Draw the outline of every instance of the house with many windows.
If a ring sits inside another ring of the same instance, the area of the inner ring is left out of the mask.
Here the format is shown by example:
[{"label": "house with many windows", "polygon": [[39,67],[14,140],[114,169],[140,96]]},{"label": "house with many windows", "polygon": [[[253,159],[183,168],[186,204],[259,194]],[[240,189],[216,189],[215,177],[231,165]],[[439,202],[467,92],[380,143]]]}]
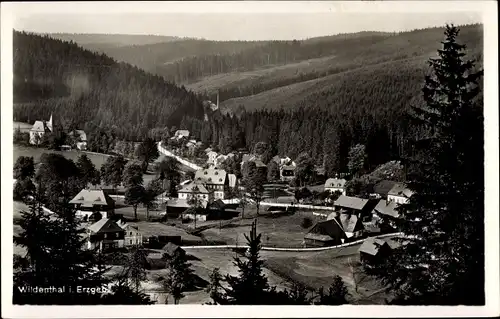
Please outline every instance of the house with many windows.
[{"label": "house with many windows", "polygon": [[348,182],[344,179],[336,178],[330,178],[325,182],[324,189],[326,191],[328,191],[332,193],[339,192],[343,195],[346,195],[346,182]]},{"label": "house with many windows", "polygon": [[229,186],[229,180],[226,171],[221,169],[204,169],[196,171],[195,176],[194,182],[197,184],[203,184],[208,191],[213,191],[213,199],[224,199],[226,198]]},{"label": "house with many windows", "polygon": [[120,248],[124,247],[125,241],[125,230],[121,227],[114,221],[107,218],[103,218],[91,225],[87,229],[87,249],[96,249],[100,251],[103,251],[116,248]]},{"label": "house with many windows", "polygon": [[92,219],[97,220],[101,218],[107,218],[111,217],[114,213],[115,203],[113,199],[101,189],[82,189],[69,203],[73,205],[76,210],[76,216],[85,220],[88,219]]},{"label": "house with many windows", "polygon": [[397,203],[398,204],[406,204],[413,193],[404,183],[396,183],[390,190],[388,193],[387,198],[388,201]]},{"label": "house with many windows", "polygon": [[136,246],[141,246],[143,243],[143,238],[142,234],[137,226],[133,226],[121,220],[117,222],[117,225],[124,230],[124,245],[125,247]]},{"label": "house with many windows", "polygon": [[214,192],[213,190],[209,190],[203,185],[204,184],[191,182],[191,183],[185,185],[179,190],[178,191],[178,198],[180,199],[184,199],[188,200],[194,196],[202,200],[208,201],[212,201],[214,198]]}]

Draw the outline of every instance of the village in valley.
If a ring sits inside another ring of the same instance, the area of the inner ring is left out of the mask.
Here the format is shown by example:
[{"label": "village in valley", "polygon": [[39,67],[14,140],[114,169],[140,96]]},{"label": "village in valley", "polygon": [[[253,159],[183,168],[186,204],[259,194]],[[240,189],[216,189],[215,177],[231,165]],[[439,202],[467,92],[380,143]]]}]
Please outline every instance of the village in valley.
[{"label": "village in valley", "polygon": [[[370,182],[363,191],[348,187],[354,176],[343,175],[328,178],[321,167],[314,166],[310,160],[301,158],[293,160],[287,156],[275,155],[266,162],[262,153],[267,145],[260,143],[253,152],[243,149],[224,154],[194,139],[188,130],[177,130],[169,137],[156,143],[145,173],[138,169],[137,185],[130,185],[128,191],[123,180],[115,185],[107,185],[101,174],[101,180],[90,182],[68,201],[85,230],[85,248],[111,255],[118,253],[123,254],[135,247],[143,247],[149,252],[145,255],[144,266],[148,271],[148,293],[155,299],[165,299],[162,288],[156,282],[165,266],[164,254],[172,255],[176,251],[181,251],[199,260],[201,269],[205,267],[203,257],[214,251],[215,255],[226,254],[247,246],[244,236],[253,222],[264,237],[262,250],[264,255],[288,256],[316,256],[320,258],[348,250],[348,254],[342,253],[338,260],[350,289],[356,289],[356,297],[362,302],[382,287],[363,273],[363,268],[390,254],[391,250],[400,244],[390,238],[399,231],[395,222],[401,217],[396,207],[407,202],[412,193],[404,184],[402,166],[397,162],[391,162],[376,168]],[[86,152],[87,134],[81,130],[72,130],[67,133],[67,143],[60,146],[63,154],[76,153],[80,156],[92,156],[92,152]],[[52,132],[53,114],[49,121],[37,120],[29,131],[29,145],[37,148]],[[282,262],[278,256],[267,266],[284,288],[295,279],[281,273],[276,263]],[[210,255],[209,259],[213,267],[231,268],[231,258],[226,258],[216,263]],[[140,159],[135,159],[125,165],[141,167]],[[207,269],[202,269],[201,280],[209,281]],[[361,294],[358,281],[369,282]],[[309,285],[306,279],[302,284],[309,289],[318,289],[318,285]],[[146,179],[157,187],[142,188]],[[132,191],[138,186],[144,190],[136,194]],[[105,164],[110,163],[117,157],[109,156]],[[312,183],[300,185],[299,178]],[[193,298],[207,298],[193,292]],[[121,166],[122,173],[125,177],[126,166]],[[18,163],[26,162],[26,158],[22,156]],[[27,202],[34,197],[28,194]]]},{"label": "village in valley", "polygon": [[[459,27],[452,24],[439,27],[423,25],[407,31],[343,33],[300,40],[224,41],[148,35],[38,33],[14,29],[13,222],[14,304],[71,305],[121,304],[298,305],[484,304],[483,283],[484,188],[482,146],[482,24],[467,23]],[[84,286],[100,293],[56,293],[49,289],[75,290]],[[462,51],[479,64],[464,62]],[[440,63],[451,59],[458,71]]]}]

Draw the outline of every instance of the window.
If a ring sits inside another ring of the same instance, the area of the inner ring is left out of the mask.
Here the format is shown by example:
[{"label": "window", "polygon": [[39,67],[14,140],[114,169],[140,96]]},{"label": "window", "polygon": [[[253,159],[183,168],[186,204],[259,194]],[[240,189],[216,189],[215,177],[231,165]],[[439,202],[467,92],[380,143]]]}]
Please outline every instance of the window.
[{"label": "window", "polygon": [[131,232],[128,234],[132,235],[134,233]]},{"label": "window", "polygon": [[114,237],[118,238],[119,237],[119,233],[115,233],[116,236]]},{"label": "window", "polygon": [[132,244],[132,240],[129,240],[129,244],[131,245]]},{"label": "window", "polygon": [[106,239],[107,238],[107,234],[104,234],[104,238]]}]

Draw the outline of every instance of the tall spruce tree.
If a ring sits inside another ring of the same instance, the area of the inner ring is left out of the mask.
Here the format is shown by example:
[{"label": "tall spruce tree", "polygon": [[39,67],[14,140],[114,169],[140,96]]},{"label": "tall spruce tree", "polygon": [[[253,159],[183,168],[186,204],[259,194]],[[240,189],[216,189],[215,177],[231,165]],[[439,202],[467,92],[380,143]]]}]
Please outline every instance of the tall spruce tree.
[{"label": "tall spruce tree", "polygon": [[393,256],[375,272],[391,285],[396,295],[394,302],[399,304],[478,305],[484,304],[484,179],[483,126],[482,107],[475,98],[479,94],[478,81],[482,75],[482,71],[475,71],[474,61],[464,60],[465,45],[455,42],[460,29],[452,25],[446,27],[445,38],[438,53],[439,57],[429,61],[433,74],[426,77],[423,92],[425,106],[412,108],[411,119],[429,132],[428,138],[414,143],[413,155],[408,160],[408,187],[415,192],[407,204],[400,206],[403,218],[400,226],[405,235],[403,245],[394,251]]},{"label": "tall spruce tree", "polygon": [[252,224],[252,228],[249,237],[245,234],[249,247],[246,253],[246,261],[241,260],[239,257],[235,257],[234,264],[239,268],[239,277],[227,275],[226,280],[230,287],[227,291],[228,303],[242,305],[252,305],[265,304],[265,293],[269,288],[267,277],[263,273],[263,261],[259,258],[259,253],[261,246],[261,234],[257,235],[256,228],[256,220]]}]

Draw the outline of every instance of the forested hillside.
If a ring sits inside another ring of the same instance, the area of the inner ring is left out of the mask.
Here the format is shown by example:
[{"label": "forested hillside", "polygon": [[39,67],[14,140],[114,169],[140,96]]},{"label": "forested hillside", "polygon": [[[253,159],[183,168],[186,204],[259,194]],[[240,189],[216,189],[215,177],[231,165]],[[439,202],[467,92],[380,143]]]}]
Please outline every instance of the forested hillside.
[{"label": "forested hillside", "polygon": [[[225,55],[232,55],[247,49],[262,45],[264,42],[238,41],[214,41],[191,39],[181,39],[183,40],[145,45],[135,45],[116,47],[103,47],[99,50],[109,56],[117,60],[126,62],[150,72],[163,76],[167,79],[172,80],[176,79],[175,73],[170,73],[173,64],[174,70],[178,65],[180,69],[185,68],[178,63],[184,59],[189,60],[197,57]],[[95,46],[91,47],[83,43],[82,46],[86,48],[95,49]],[[186,72],[191,67],[187,66]],[[185,61],[183,65],[189,65]]]},{"label": "forested hillside", "polygon": [[180,40],[180,38],[172,36],[144,35],[113,34],[86,34],[64,33],[49,33],[40,35],[48,35],[53,38],[68,42],[72,41],[87,49],[98,50],[102,50],[108,48],[128,46],[139,45],[146,45]]},{"label": "forested hillside", "polygon": [[[414,45],[422,54],[412,54],[402,51],[398,51],[396,46],[380,47],[381,52],[401,58],[389,61],[363,65],[324,77],[266,91],[262,93],[242,98],[228,100],[222,103],[223,108],[231,110],[227,115],[213,116],[213,123],[208,124],[185,118],[181,127],[191,129],[203,139],[225,149],[235,148],[243,146],[250,148],[260,141],[267,142],[275,153],[295,158],[300,152],[307,151],[318,165],[324,164],[330,177],[334,172],[346,171],[349,149],[357,144],[365,145],[368,158],[368,166],[372,168],[389,160],[398,159],[408,151],[408,141],[416,137],[424,137],[426,132],[422,132],[408,123],[406,115],[411,106],[421,105],[422,101],[422,90],[425,76],[428,72],[428,59],[435,56],[443,37],[443,28],[439,39],[426,45]],[[464,43],[468,47],[466,59],[477,59],[476,69],[482,68],[482,37],[480,25],[464,27],[458,38],[459,43]],[[249,82],[259,83],[259,79],[249,77]],[[423,43],[425,39],[416,36],[414,40]],[[482,94],[479,94],[479,105],[482,105]],[[383,58],[383,53],[371,56]],[[365,52],[370,53],[370,49],[365,48]],[[389,38],[393,44],[395,38]],[[352,60],[357,61],[354,55]]]},{"label": "forested hillside", "polygon": [[36,119],[48,119],[51,113],[61,123],[69,123],[93,132],[98,128],[105,129],[118,137],[135,140],[146,136],[149,129],[177,125],[183,116],[187,115],[203,119],[203,105],[195,94],[173,84],[165,82],[163,78],[149,74],[126,63],[120,63],[102,54],[96,54],[81,48],[74,43],[65,42],[47,37],[15,31],[13,40],[14,56],[14,120],[33,123]]}]

